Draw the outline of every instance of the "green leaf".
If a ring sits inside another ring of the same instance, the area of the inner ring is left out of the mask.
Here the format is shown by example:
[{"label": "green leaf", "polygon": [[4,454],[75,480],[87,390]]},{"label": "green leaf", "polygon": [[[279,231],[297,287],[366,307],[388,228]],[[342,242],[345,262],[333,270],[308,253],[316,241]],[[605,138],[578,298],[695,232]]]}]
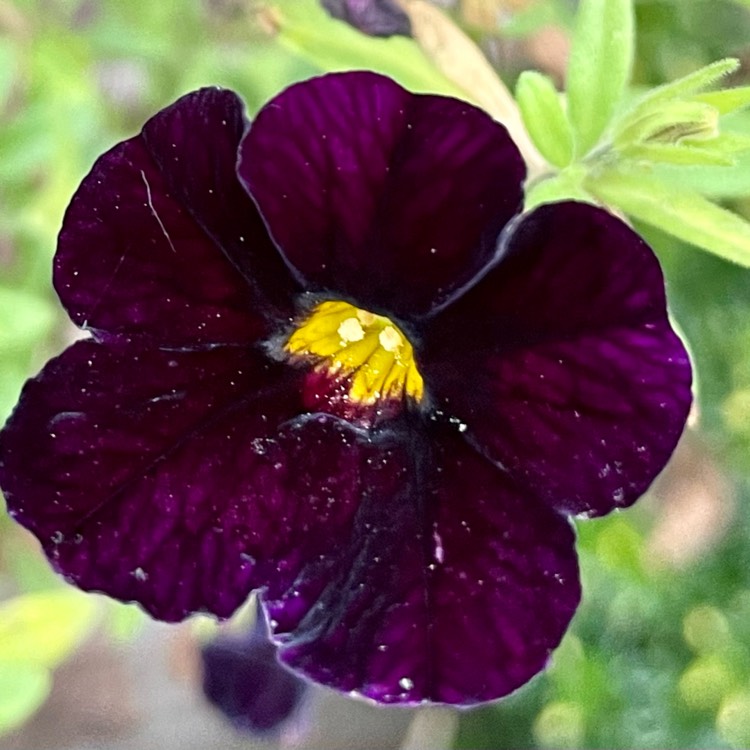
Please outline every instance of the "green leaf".
[{"label": "green leaf", "polygon": [[571,129],[566,115],[563,109],[560,96],[550,78],[535,71],[524,71],[519,77],[516,88],[516,98],[526,130],[541,154],[552,164],[561,168],[566,166],[571,162],[573,155],[573,142]]},{"label": "green leaf", "polygon": [[17,728],[27,721],[46,700],[50,692],[52,680],[49,672],[46,668],[31,664],[11,664],[0,662],[0,735]]},{"label": "green leaf", "polygon": [[582,185],[586,173],[584,168],[577,163],[552,176],[535,181],[529,186],[526,192],[524,207],[526,211],[543,204],[567,200],[576,200],[581,202],[596,203],[595,199],[585,191]]},{"label": "green leaf", "polygon": [[620,132],[626,130],[643,117],[662,111],[666,103],[674,100],[694,95],[698,92],[714,84],[724,76],[735,71],[739,65],[739,61],[734,58],[727,58],[715,62],[674,81],[667,83],[652,90],[642,97],[629,112],[625,115],[618,128]]},{"label": "green leaf", "polygon": [[711,63],[676,80],[667,83],[652,90],[641,100],[640,104],[660,102],[693,94],[715,84],[723,77],[736,71],[741,64],[737,58],[726,58]]},{"label": "green leaf", "polygon": [[730,167],[714,167],[655,165],[654,174],[660,181],[669,186],[681,187],[714,198],[738,198],[750,196],[750,154],[746,153],[738,157],[734,166]]},{"label": "green leaf", "polygon": [[269,17],[269,23],[275,27],[279,41],[326,72],[360,69],[373,70],[387,75],[412,91],[444,94],[462,97],[461,91],[436,69],[428,60],[414,41],[400,36],[384,39],[365,36],[348,25],[329,16],[318,3],[311,0],[277,0],[275,7],[265,12]]},{"label": "green leaf", "polygon": [[661,143],[634,143],[622,150],[622,156],[638,161],[684,165],[732,166],[735,162],[731,157],[717,151],[688,145]]},{"label": "green leaf", "polygon": [[750,105],[750,86],[744,86],[702,93],[694,95],[692,99],[709,105],[713,107],[722,115],[730,113]]},{"label": "green leaf", "polygon": [[730,113],[722,123],[722,131],[725,124],[733,129],[722,133],[717,138],[699,143],[701,147],[706,147],[732,157],[734,164],[730,167],[698,166],[677,166],[665,164],[654,164],[653,174],[668,185],[695,191],[712,198],[740,198],[750,196],[750,152],[747,148],[750,131],[750,111]]},{"label": "green leaf", "polygon": [[658,108],[643,112],[642,116],[635,118],[629,117],[616,128],[613,137],[613,142],[617,148],[623,148],[634,143],[649,141],[675,144],[685,138],[711,138],[718,134],[719,112],[708,104],[691,101],[676,100],[663,103]]},{"label": "green leaf", "polygon": [[709,141],[686,139],[682,145],[697,146],[722,155],[731,156],[750,150],[750,135],[746,134],[730,132],[724,132]]},{"label": "green leaf", "polygon": [[750,224],[738,215],[716,205],[697,193],[685,188],[667,184],[646,170],[616,170],[612,169],[589,176],[584,185],[590,192],[605,203],[620,209],[634,218],[656,227],[678,238],[743,266],[750,267]]},{"label": "green leaf", "polygon": [[567,76],[568,113],[575,133],[576,155],[583,156],[597,143],[610,121],[623,95],[628,82],[633,61],[634,39],[634,14],[631,0],[581,0],[576,21]]},{"label": "green leaf", "polygon": [[53,669],[67,657],[86,636],[94,622],[97,611],[96,599],[70,588],[64,588],[21,595],[0,604],[0,663],[31,664]]}]

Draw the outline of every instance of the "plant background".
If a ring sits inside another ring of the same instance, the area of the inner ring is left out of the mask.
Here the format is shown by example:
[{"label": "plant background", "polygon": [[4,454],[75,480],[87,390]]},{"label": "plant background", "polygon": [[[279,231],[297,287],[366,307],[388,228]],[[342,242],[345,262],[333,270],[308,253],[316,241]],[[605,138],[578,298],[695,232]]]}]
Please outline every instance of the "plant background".
[{"label": "plant background", "polygon": [[[672,313],[692,349],[698,377],[698,406],[673,461],[647,496],[630,511],[578,524],[585,596],[581,607],[549,671],[500,704],[458,714],[438,710],[427,723],[409,711],[385,711],[317,691],[300,719],[279,738],[240,738],[201,702],[195,643],[212,636],[214,625],[200,620],[180,629],[155,626],[134,608],[74,592],[51,574],[33,539],[0,512],[0,749],[191,747],[185,729],[193,726],[198,747],[393,747],[522,748],[746,748],[750,740],[750,273],[653,228],[640,226],[665,268]],[[56,236],[68,200],[97,155],[137,131],[149,116],[187,91],[211,83],[234,88],[245,98],[250,115],[283,86],[326,70],[368,66],[390,73],[407,86],[441,91],[447,84],[410,40],[373,41],[324,16],[313,0],[186,0],[178,6],[141,0],[0,0],[0,418],[10,413],[23,381],[75,337],[49,283]],[[750,3],[730,0],[642,0],[636,3],[635,91],[650,88],[731,54],[743,61],[731,84],[750,84]],[[541,69],[560,85],[564,77],[575,4],[572,0],[465,0],[437,3],[476,41],[509,86],[525,68]],[[694,169],[689,179],[750,220],[750,158],[740,156],[738,168]],[[750,134],[750,118],[740,112],[735,127]],[[275,11],[294,22],[280,29]]]}]

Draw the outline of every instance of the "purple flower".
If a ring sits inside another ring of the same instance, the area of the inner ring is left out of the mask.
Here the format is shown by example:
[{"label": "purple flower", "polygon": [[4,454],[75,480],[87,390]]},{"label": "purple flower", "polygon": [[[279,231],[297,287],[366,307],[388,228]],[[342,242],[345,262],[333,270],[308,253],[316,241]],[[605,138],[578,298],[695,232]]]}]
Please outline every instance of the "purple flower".
[{"label": "purple flower", "polygon": [[407,14],[392,0],[322,0],[322,4],[331,16],[346,22],[362,32],[371,36],[388,37],[396,35],[411,36],[411,23]]},{"label": "purple flower", "polygon": [[54,267],[54,284],[70,317],[92,337],[74,344],[28,383],[0,439],[0,479],[12,516],[36,534],[56,568],[78,586],[140,603],[156,617],[173,622],[200,610],[226,617],[260,588],[284,663],[319,682],[385,702],[475,703],[505,696],[543,668],[576,609],[580,593],[571,514],[594,516],[634,503],[666,463],[683,428],[691,398],[689,360],[667,317],[662,273],[650,248],[628,227],[602,209],[570,202],[547,205],[519,218],[524,164],[504,128],[467,103],[437,96],[413,95],[382,76],[361,72],[326,76],[293,86],[271,101],[248,127],[240,100],[232,92],[208,88],[188,95],[150,120],[139,135],[114,147],[97,161],[67,208]]},{"label": "purple flower", "polygon": [[277,733],[299,708],[307,685],[305,681],[281,665],[277,658],[277,648],[270,640],[268,626],[262,608],[258,606],[255,624],[249,633],[243,635],[221,634],[202,648],[203,676],[203,687],[206,697],[229,718],[238,730],[258,734]]}]

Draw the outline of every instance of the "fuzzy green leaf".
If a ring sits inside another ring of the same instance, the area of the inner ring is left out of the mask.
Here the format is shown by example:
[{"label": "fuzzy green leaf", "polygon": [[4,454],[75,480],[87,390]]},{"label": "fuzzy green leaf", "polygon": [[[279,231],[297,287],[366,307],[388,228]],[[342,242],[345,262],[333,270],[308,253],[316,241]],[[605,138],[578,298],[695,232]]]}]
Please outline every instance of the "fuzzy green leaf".
[{"label": "fuzzy green leaf", "polygon": [[739,61],[734,58],[727,58],[708,65],[681,78],[663,85],[652,90],[642,97],[620,122],[618,128],[621,133],[643,118],[662,111],[666,103],[685,97],[697,98],[695,94],[714,84],[724,76],[735,71],[739,65]]},{"label": "fuzzy green leaf", "polygon": [[528,211],[543,204],[567,200],[574,200],[582,202],[595,203],[595,199],[585,191],[582,185],[587,171],[579,164],[574,164],[554,175],[537,181],[530,186],[526,192],[524,208]]},{"label": "fuzzy green leaf", "polygon": [[725,132],[708,141],[700,140],[685,139],[682,144],[688,146],[696,146],[713,152],[720,155],[731,156],[750,150],[750,134],[746,134],[731,132]]},{"label": "fuzzy green leaf", "polygon": [[674,81],[669,82],[652,90],[641,100],[640,104],[667,101],[674,98],[683,97],[703,90],[716,83],[723,77],[736,71],[741,63],[735,58],[725,58],[703,67]]},{"label": "fuzzy green leaf", "polygon": [[711,138],[718,135],[718,124],[719,114],[716,109],[705,103],[677,100],[664,103],[656,109],[645,112],[638,118],[628,118],[617,127],[613,136],[613,142],[617,148],[624,148],[632,144],[644,142],[667,143],[677,143],[686,138]]},{"label": "fuzzy green leaf", "polygon": [[535,71],[525,71],[519,77],[516,88],[516,98],[526,130],[539,151],[551,164],[562,168],[569,164],[573,155],[573,144],[571,128],[562,106],[560,96],[550,78]]},{"label": "fuzzy green leaf", "polygon": [[750,196],[750,152],[738,156],[734,165],[730,167],[722,166],[680,166],[661,164],[654,166],[654,173],[665,184],[698,192],[705,196],[717,199],[741,198]]},{"label": "fuzzy green leaf", "polygon": [[566,84],[568,99],[568,112],[575,136],[576,155],[583,156],[597,143],[610,121],[624,93],[630,74],[633,60],[634,40],[634,14],[631,0],[582,0],[579,6],[573,38]]},{"label": "fuzzy green leaf", "polygon": [[620,209],[636,219],[660,229],[678,238],[745,267],[750,267],[750,224],[738,215],[716,205],[696,192],[665,183],[647,170],[608,170],[589,176],[584,185],[590,192],[606,204]]},{"label": "fuzzy green leaf", "polygon": [[722,115],[730,113],[748,106],[750,106],[750,86],[744,86],[696,94],[693,98],[694,100],[708,104],[713,107]]},{"label": "fuzzy green leaf", "polygon": [[684,144],[656,143],[635,143],[622,150],[622,155],[627,158],[639,161],[680,165],[732,166],[735,162],[731,157],[716,150]]}]

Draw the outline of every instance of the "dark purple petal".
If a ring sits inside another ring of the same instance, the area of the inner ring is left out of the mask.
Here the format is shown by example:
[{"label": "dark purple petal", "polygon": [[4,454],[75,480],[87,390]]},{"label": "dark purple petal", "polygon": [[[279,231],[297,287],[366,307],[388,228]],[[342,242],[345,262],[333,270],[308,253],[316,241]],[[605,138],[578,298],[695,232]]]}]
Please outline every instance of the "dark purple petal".
[{"label": "dark purple petal", "polygon": [[368,310],[406,316],[422,314],[443,302],[476,275],[494,256],[498,232],[520,207],[524,165],[519,153],[503,127],[469,104],[441,96],[413,95],[385,77],[366,72],[329,75],[290,87],[263,108],[241,144],[239,175],[255,199],[274,239],[305,285],[343,297]]},{"label": "dark purple petal", "polygon": [[333,17],[345,21],[369,36],[388,37],[395,35],[411,36],[411,23],[407,14],[391,0],[323,0],[322,5]]},{"label": "dark purple petal", "polygon": [[550,509],[521,494],[508,477],[474,451],[459,435],[425,435],[418,426],[413,433],[387,435],[373,443],[361,439],[342,441],[340,450],[358,481],[361,500],[351,524],[327,528],[330,543],[322,555],[307,555],[284,576],[277,574],[264,595],[281,645],[281,660],[314,679],[344,691],[354,690],[377,701],[411,703],[429,700],[463,705],[494,699],[513,691],[543,668],[574,613],[580,595],[573,531],[567,521]]},{"label": "dark purple petal", "polygon": [[65,216],[55,260],[54,283],[61,300],[77,325],[112,335],[139,336],[175,346],[252,342],[267,332],[266,316],[290,315],[293,281],[267,234],[255,207],[237,180],[235,172],[237,148],[245,128],[242,103],[231,91],[205,89],[189,94],[153,117],[140,134],[118,145],[100,158],[75,194]]},{"label": "dark purple petal", "polygon": [[75,344],[26,385],[19,404],[0,436],[0,480],[11,515],[36,534],[56,568],[81,588],[99,590],[123,600],[137,600],[159,619],[178,620],[199,609],[227,617],[244,601],[253,585],[251,561],[247,554],[247,537],[284,521],[270,509],[264,527],[257,522],[253,497],[264,494],[274,472],[263,455],[280,422],[297,414],[296,385],[287,378],[298,375],[241,347],[189,352],[142,350],[131,345],[117,349],[87,341]]},{"label": "dark purple petal", "polygon": [[427,435],[421,423],[383,433],[360,431],[332,415],[297,415],[300,372],[263,362],[243,348],[185,352],[144,351],[132,345],[117,349],[86,340],[73,346],[26,386],[19,406],[0,437],[0,479],[11,514],[35,533],[56,567],[77,585],[140,603],[160,619],[176,620],[203,609],[223,617],[231,614],[253,588],[263,587],[287,663],[325,684],[387,702],[441,701],[466,704],[500,697],[522,684],[543,667],[575,610],[579,593],[572,529],[560,515],[520,493],[502,472],[467,445],[457,431],[445,436],[434,424]]},{"label": "dark purple petal", "polygon": [[250,632],[242,635],[221,633],[201,649],[203,669],[203,687],[206,697],[229,718],[238,730],[258,734],[277,732],[299,707],[307,685],[305,681],[281,665],[278,660],[276,646],[271,642],[263,609],[259,607],[254,627]]},{"label": "dark purple petal", "polygon": [[143,137],[146,147],[163,174],[169,191],[188,211],[195,221],[224,253],[241,273],[249,287],[254,307],[286,320],[293,311],[292,295],[298,291],[280,255],[268,236],[262,219],[253,201],[249,199],[236,174],[239,144],[247,126],[242,103],[233,92],[211,88],[188,95],[147,122],[143,129]]},{"label": "dark purple petal", "polygon": [[505,240],[506,256],[478,285],[429,323],[415,355],[436,406],[467,425],[467,436],[510,473],[519,484],[562,511],[599,515],[634,502],[663,468],[681,435],[691,402],[691,368],[685,349],[668,322],[662,273],[652,251],[630,228],[604,211],[584,204],[566,203],[544,206],[524,218]]}]

